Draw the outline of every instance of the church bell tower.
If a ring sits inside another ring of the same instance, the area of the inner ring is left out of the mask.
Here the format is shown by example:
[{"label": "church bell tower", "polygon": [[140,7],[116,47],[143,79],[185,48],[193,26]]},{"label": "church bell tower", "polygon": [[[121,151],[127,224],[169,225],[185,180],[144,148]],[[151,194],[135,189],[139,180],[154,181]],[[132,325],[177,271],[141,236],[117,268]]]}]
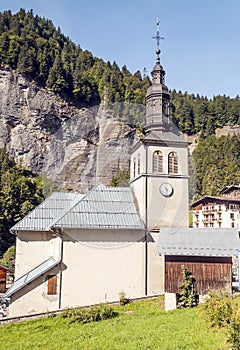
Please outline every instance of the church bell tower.
[{"label": "church bell tower", "polygon": [[159,46],[161,38],[159,32],[159,23],[157,20],[157,35],[153,38],[157,40],[156,63],[151,73],[152,77],[152,85],[148,88],[146,98],[146,113],[144,131],[144,136],[139,139],[133,147],[131,153],[131,160],[130,183],[137,201],[140,215],[148,230],[158,231],[161,227],[188,227],[188,212],[189,208],[188,195],[188,143],[181,137],[179,132],[170,119],[169,110],[170,94],[165,83],[165,72],[160,62],[160,50]]}]

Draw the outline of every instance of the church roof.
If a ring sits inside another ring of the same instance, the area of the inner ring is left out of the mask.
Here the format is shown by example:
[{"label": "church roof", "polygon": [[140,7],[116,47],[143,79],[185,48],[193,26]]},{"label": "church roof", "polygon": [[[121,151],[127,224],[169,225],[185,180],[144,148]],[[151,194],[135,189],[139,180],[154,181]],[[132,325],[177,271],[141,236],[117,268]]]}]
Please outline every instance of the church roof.
[{"label": "church roof", "polygon": [[161,255],[179,255],[183,256],[187,255],[196,256],[215,256],[228,257],[236,255],[238,250],[240,249],[240,241],[237,229],[231,228],[163,228],[160,229],[157,252]]},{"label": "church roof", "polygon": [[11,228],[11,232],[14,233],[19,230],[36,231],[48,231],[54,223],[58,217],[63,215],[65,211],[71,207],[77,202],[84,196],[83,194],[75,193],[54,192],[38,206],[15,225]]},{"label": "church roof", "polygon": [[24,231],[48,231],[55,228],[92,228],[99,229],[103,228],[122,229],[138,229],[143,230],[144,226],[139,217],[135,206],[132,191],[129,187],[107,187],[100,183],[86,194],[55,192],[19,222],[11,228],[11,232]]},{"label": "church roof", "polygon": [[127,187],[108,187],[98,183],[91,191],[54,224],[54,227],[79,228],[93,228],[97,229],[101,228],[124,229],[144,229],[143,224],[138,216],[134,202],[131,188]]}]

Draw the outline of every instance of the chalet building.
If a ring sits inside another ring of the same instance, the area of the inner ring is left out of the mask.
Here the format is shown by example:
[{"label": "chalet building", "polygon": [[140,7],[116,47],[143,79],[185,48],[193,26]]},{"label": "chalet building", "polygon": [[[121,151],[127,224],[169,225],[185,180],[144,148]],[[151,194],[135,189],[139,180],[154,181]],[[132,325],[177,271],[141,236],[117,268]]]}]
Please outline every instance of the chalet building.
[{"label": "chalet building", "polygon": [[0,265],[0,293],[5,293],[7,289],[7,277],[8,273],[12,273],[12,271],[8,268],[4,266]]},{"label": "chalet building", "polygon": [[[152,84],[148,89],[146,97],[146,113],[144,135],[133,146],[130,157],[130,187],[120,188],[104,186],[101,182],[86,194],[55,192],[12,228],[11,232],[16,235],[15,281],[6,294],[11,297],[10,316],[25,315],[84,305],[115,301],[119,300],[119,292],[123,291],[131,298],[161,294],[170,288],[165,283],[165,268],[169,254],[160,243],[163,239],[164,229],[183,230],[181,237],[188,227],[189,204],[188,199],[188,144],[170,122],[169,113],[170,94],[165,83],[165,72],[160,62],[160,51],[158,47],[156,63],[152,71]],[[231,261],[227,260],[227,266],[219,278],[224,280],[223,286],[229,288]],[[195,236],[185,235],[189,241],[176,246],[191,251],[195,250],[187,247]],[[211,236],[211,247],[218,246],[218,234]],[[231,254],[235,254],[240,247],[235,239]],[[203,247],[195,251],[200,252],[202,248],[207,252],[209,240],[205,239]],[[226,256],[221,254],[221,264]],[[170,235],[171,239],[175,242],[175,236]],[[233,235],[238,236],[235,229]],[[161,37],[157,31],[157,38]],[[217,282],[218,287],[223,285]]]},{"label": "chalet building", "polygon": [[192,204],[193,222],[193,227],[200,228],[235,228],[240,229],[240,186],[228,186],[221,192],[219,197],[211,196],[206,196],[196,201]]}]

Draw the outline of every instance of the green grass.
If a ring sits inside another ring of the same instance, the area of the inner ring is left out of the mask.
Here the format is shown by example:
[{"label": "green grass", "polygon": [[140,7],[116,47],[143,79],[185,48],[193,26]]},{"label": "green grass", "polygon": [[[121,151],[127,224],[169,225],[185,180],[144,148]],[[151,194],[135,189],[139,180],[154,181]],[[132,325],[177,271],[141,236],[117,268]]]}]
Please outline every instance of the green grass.
[{"label": "green grass", "polygon": [[209,328],[205,320],[200,317],[200,308],[186,309],[179,309],[165,313],[163,307],[163,298],[159,298],[144,301],[131,303],[127,305],[113,307],[120,313],[117,318],[87,324],[73,323],[70,324],[68,319],[64,319],[59,316],[50,318],[9,325],[4,325],[0,326],[0,349],[21,350],[35,349],[54,350],[68,349],[75,350],[100,350],[105,349],[109,350],[120,349],[148,349],[171,350],[180,349],[192,350],[196,349],[203,350],[215,350],[219,349],[224,350],[229,349],[225,341],[225,335],[223,331],[217,331]]}]

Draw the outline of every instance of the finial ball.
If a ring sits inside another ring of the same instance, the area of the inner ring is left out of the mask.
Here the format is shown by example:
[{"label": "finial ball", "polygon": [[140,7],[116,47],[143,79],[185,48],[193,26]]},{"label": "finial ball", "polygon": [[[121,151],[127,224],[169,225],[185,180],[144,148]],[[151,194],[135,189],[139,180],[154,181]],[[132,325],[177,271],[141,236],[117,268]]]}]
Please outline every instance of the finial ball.
[{"label": "finial ball", "polygon": [[160,54],[160,50],[159,47],[156,51],[156,54],[159,55]]}]

